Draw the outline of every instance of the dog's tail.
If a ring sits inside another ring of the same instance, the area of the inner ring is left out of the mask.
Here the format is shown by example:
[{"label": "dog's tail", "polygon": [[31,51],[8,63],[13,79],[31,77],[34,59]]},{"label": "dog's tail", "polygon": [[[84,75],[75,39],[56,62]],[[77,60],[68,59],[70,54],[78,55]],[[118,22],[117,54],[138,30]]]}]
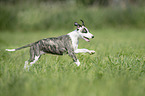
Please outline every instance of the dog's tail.
[{"label": "dog's tail", "polygon": [[14,49],[6,49],[6,51],[15,51],[25,48],[32,46],[34,43],[32,43],[27,45]]}]

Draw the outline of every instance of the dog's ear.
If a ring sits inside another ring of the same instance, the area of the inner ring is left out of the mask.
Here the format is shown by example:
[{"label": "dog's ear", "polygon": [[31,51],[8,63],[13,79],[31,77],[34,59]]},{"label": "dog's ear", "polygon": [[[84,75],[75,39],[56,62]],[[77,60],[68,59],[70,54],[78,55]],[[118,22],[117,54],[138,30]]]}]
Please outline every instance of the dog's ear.
[{"label": "dog's ear", "polygon": [[82,22],[82,26],[86,26],[84,25],[84,21],[82,20],[80,18],[80,22],[81,20]]},{"label": "dog's ear", "polygon": [[78,23],[76,22],[73,24],[76,26],[78,26]]},{"label": "dog's ear", "polygon": [[83,27],[81,25],[76,22],[73,24],[79,28],[79,27]]}]

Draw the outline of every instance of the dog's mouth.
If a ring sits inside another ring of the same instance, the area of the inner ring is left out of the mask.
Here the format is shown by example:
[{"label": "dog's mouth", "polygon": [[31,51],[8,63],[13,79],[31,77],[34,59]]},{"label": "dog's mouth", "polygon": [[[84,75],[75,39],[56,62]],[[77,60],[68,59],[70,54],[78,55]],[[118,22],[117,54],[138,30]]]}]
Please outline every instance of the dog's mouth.
[{"label": "dog's mouth", "polygon": [[84,36],[83,35],[83,39],[88,42],[90,42],[89,38],[88,38]]}]

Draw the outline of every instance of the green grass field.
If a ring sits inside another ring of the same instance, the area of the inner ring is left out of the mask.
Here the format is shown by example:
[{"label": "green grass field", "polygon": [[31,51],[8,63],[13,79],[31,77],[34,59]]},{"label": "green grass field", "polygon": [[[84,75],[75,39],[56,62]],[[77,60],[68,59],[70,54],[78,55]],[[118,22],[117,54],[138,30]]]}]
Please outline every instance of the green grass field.
[{"label": "green grass field", "polygon": [[85,40],[80,40],[79,44],[79,48],[85,48],[97,51],[94,55],[85,54],[83,53],[77,54],[77,58],[80,60],[81,64],[78,68],[76,65],[68,55],[61,56],[51,55],[43,55],[38,62],[27,71],[23,69],[25,61],[29,59],[29,48],[22,50],[14,52],[9,52],[3,51],[7,48],[15,48],[20,47],[26,44],[31,43],[40,39],[57,36],[63,35],[68,33],[69,31],[66,30],[52,31],[23,32],[14,32],[12,33],[8,31],[0,32],[0,96],[144,96],[145,94],[145,33],[143,29],[111,29],[113,28],[107,29],[91,30],[91,32],[96,37],[89,42],[90,43],[83,41]]}]

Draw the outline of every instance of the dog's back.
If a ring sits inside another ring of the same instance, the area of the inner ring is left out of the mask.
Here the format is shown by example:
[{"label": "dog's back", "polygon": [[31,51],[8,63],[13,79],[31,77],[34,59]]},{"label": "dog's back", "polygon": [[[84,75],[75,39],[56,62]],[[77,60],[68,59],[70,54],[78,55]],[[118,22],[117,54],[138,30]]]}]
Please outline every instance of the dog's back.
[{"label": "dog's back", "polygon": [[39,46],[41,51],[43,51],[47,53],[50,53],[59,55],[63,55],[63,53],[67,51],[69,47],[71,47],[72,44],[70,43],[72,43],[70,38],[69,35],[65,35],[57,37],[43,39],[38,41],[38,42],[35,43],[39,45],[37,46]]}]

